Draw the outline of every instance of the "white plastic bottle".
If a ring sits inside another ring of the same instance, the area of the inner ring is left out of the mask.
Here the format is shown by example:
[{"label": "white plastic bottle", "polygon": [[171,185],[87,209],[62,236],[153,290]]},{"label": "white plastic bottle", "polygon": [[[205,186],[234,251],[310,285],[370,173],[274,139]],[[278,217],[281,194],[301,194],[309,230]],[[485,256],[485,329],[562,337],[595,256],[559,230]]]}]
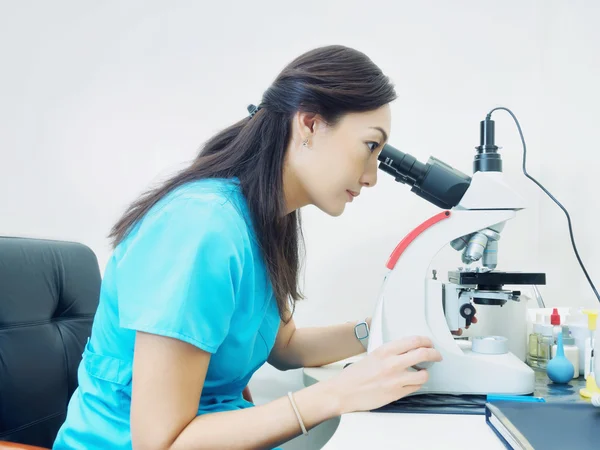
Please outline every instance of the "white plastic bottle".
[{"label": "white plastic bottle", "polygon": [[550,322],[552,326],[553,324],[553,335],[554,341],[556,344],[558,334],[562,333],[561,322],[561,317],[559,313],[557,308],[553,308],[553,312],[550,316]]},{"label": "white plastic bottle", "polygon": [[[579,351],[579,375],[585,375],[586,341],[589,337],[588,320],[586,315],[582,312],[583,308],[581,306],[576,308],[570,308],[569,313],[564,322],[568,325],[571,335],[575,340],[575,344]],[[589,361],[588,363],[588,372],[589,370]]]}]

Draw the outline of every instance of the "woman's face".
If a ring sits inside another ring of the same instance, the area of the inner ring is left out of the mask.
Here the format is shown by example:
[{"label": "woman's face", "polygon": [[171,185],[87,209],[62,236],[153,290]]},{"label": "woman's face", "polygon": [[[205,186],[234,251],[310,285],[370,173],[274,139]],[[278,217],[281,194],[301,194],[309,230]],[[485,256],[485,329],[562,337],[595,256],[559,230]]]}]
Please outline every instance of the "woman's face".
[{"label": "woman's face", "polygon": [[[295,196],[297,205],[312,204],[333,217],[343,213],[347,203],[353,201],[360,193],[362,188],[375,186],[377,179],[378,157],[390,134],[391,124],[391,114],[389,104],[376,110],[345,115],[335,126],[329,126],[317,116],[299,113],[295,116],[293,130],[294,140],[291,163],[297,184]],[[308,138],[308,143],[306,147],[300,143]]]}]

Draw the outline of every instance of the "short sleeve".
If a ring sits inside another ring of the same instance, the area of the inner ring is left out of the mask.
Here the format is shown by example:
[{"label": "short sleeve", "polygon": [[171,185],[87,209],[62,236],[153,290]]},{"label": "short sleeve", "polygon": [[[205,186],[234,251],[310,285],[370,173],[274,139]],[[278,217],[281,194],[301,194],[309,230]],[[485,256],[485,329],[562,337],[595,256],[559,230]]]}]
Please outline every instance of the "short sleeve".
[{"label": "short sleeve", "polygon": [[243,263],[243,242],[240,232],[223,206],[217,202],[205,202],[196,199],[174,200],[159,212],[146,218],[128,241],[116,265],[116,289],[118,300],[119,323],[121,327],[176,338],[196,346],[213,354],[227,336],[236,301],[236,291],[240,282]]}]

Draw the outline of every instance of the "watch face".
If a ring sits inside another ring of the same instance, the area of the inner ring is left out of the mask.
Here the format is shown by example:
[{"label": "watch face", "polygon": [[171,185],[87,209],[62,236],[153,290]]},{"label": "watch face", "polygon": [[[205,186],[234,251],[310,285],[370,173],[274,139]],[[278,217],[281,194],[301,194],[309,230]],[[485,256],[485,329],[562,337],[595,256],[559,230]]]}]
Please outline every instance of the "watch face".
[{"label": "watch face", "polygon": [[356,325],[355,330],[355,334],[358,339],[364,339],[368,337],[368,331],[367,324],[363,322]]}]

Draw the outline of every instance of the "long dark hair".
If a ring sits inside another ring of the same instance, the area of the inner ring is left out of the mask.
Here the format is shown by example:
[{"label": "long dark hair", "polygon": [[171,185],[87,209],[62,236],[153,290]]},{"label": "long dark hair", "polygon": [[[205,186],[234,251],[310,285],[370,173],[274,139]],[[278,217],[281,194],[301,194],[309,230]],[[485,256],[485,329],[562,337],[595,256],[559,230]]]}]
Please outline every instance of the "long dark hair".
[{"label": "long dark hair", "polygon": [[264,94],[258,111],[252,118],[248,116],[220,132],[207,141],[194,161],[187,167],[157,187],[145,193],[131,205],[108,234],[114,247],[123,240],[136,222],[142,218],[162,197],[177,187],[192,181],[207,178],[238,178],[249,208],[257,241],[261,250],[278,305],[280,316],[285,322],[293,313],[296,301],[302,298],[298,282],[303,239],[299,211],[287,214],[283,191],[283,168],[285,153],[289,141],[291,118],[299,111],[318,114],[332,127],[347,113],[374,110],[397,99],[394,87],[388,77],[363,53],[348,47],[334,45],[314,49],[301,55],[284,68]]}]

